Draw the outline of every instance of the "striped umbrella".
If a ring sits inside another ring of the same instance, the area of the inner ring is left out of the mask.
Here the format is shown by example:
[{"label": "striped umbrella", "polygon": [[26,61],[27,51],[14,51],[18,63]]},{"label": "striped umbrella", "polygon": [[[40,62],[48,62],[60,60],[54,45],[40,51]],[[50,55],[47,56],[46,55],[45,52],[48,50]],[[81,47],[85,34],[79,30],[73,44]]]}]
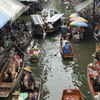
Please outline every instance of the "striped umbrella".
[{"label": "striped umbrella", "polygon": [[74,17],[69,20],[71,21],[77,21],[75,20],[79,21],[77,20],[81,21],[88,22],[85,18],[79,17]]},{"label": "striped umbrella", "polygon": [[69,24],[71,25],[77,26],[88,27],[88,24],[82,21],[74,21]]},{"label": "striped umbrella", "polygon": [[75,17],[80,17],[80,15],[78,14],[73,14],[68,17],[72,18]]}]

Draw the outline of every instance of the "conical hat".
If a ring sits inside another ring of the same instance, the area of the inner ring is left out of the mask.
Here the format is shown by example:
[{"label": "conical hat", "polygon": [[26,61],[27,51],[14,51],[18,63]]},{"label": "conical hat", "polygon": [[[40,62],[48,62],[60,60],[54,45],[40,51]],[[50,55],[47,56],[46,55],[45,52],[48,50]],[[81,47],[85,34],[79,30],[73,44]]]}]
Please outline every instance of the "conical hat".
[{"label": "conical hat", "polygon": [[29,72],[32,72],[30,67],[28,66],[27,66],[23,69]]},{"label": "conical hat", "polygon": [[19,91],[14,91],[16,92],[12,93],[14,95],[19,95]]}]

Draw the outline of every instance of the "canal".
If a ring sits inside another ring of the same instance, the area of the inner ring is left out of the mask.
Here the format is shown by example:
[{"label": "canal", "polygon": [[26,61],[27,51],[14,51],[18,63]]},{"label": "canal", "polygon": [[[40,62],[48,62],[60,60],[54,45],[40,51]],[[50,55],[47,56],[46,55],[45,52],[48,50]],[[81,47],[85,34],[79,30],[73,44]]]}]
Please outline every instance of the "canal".
[{"label": "canal", "polygon": [[[60,35],[59,37],[60,31],[56,32],[49,36],[46,36],[38,38],[40,44],[44,47],[45,51],[41,48],[41,56],[38,62],[36,63],[32,63],[26,59],[25,62],[25,66],[28,65],[31,67],[33,72],[37,79],[37,80],[41,81],[42,84],[41,89],[41,95],[40,100],[61,100],[62,92],[66,87],[75,87],[81,90],[84,100],[92,100],[91,95],[88,84],[87,75],[87,64],[92,62],[93,60],[92,56],[90,56],[94,53],[95,49],[95,41],[92,34],[89,29],[86,29],[86,31],[84,34],[84,38],[82,42],[80,43],[74,43],[74,42],[71,38],[70,40],[74,50],[74,58],[72,59],[63,59],[60,53],[56,56],[54,56],[55,52],[56,54],[58,50],[59,52],[60,47]],[[58,13],[65,13],[65,14],[62,19],[63,21],[67,21],[69,15],[69,11],[65,11],[65,5],[61,4],[61,0],[49,0],[44,7],[43,11],[41,12],[48,11],[49,11],[53,9],[57,9]],[[29,58],[29,51],[34,41],[34,38],[33,38],[25,50],[25,55],[26,53]],[[22,16],[18,19],[20,20],[24,19],[29,22],[30,20],[31,22],[30,16]],[[12,96],[11,94],[7,99],[0,99],[1,100],[11,100]],[[18,84],[17,87],[16,86],[15,90],[18,90]],[[6,60],[3,62],[7,61],[7,58],[3,60]],[[10,51],[10,52],[11,53],[13,50]]]}]

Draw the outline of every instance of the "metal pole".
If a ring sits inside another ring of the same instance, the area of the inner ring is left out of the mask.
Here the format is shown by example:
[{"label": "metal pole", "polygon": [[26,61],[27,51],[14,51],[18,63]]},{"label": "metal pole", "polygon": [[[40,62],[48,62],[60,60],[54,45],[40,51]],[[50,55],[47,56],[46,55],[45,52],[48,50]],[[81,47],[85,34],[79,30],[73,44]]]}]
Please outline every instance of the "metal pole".
[{"label": "metal pole", "polygon": [[[94,0],[93,3],[93,20],[94,23],[94,18],[95,12],[95,1],[97,0]],[[94,30],[95,25],[93,22],[93,30]]]}]

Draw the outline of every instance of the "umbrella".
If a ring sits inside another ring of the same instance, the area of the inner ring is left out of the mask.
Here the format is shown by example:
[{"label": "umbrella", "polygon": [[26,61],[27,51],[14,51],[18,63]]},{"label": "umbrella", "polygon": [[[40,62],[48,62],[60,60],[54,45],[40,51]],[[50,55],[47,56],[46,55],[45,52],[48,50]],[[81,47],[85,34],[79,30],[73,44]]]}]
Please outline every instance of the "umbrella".
[{"label": "umbrella", "polygon": [[88,22],[85,18],[79,17],[74,17],[69,20],[71,21],[77,21],[75,20],[79,21],[77,20],[81,21]]},{"label": "umbrella", "polygon": [[69,3],[71,2],[68,1],[64,2],[64,4],[71,4]]},{"label": "umbrella", "polygon": [[79,14],[76,12],[72,13],[71,12],[70,16],[74,14]]},{"label": "umbrella", "polygon": [[87,27],[88,25],[88,24],[82,21],[74,21],[69,24],[71,25],[78,26]]},{"label": "umbrella", "polygon": [[68,17],[72,18],[75,17],[80,17],[80,15],[78,14],[73,14]]}]

